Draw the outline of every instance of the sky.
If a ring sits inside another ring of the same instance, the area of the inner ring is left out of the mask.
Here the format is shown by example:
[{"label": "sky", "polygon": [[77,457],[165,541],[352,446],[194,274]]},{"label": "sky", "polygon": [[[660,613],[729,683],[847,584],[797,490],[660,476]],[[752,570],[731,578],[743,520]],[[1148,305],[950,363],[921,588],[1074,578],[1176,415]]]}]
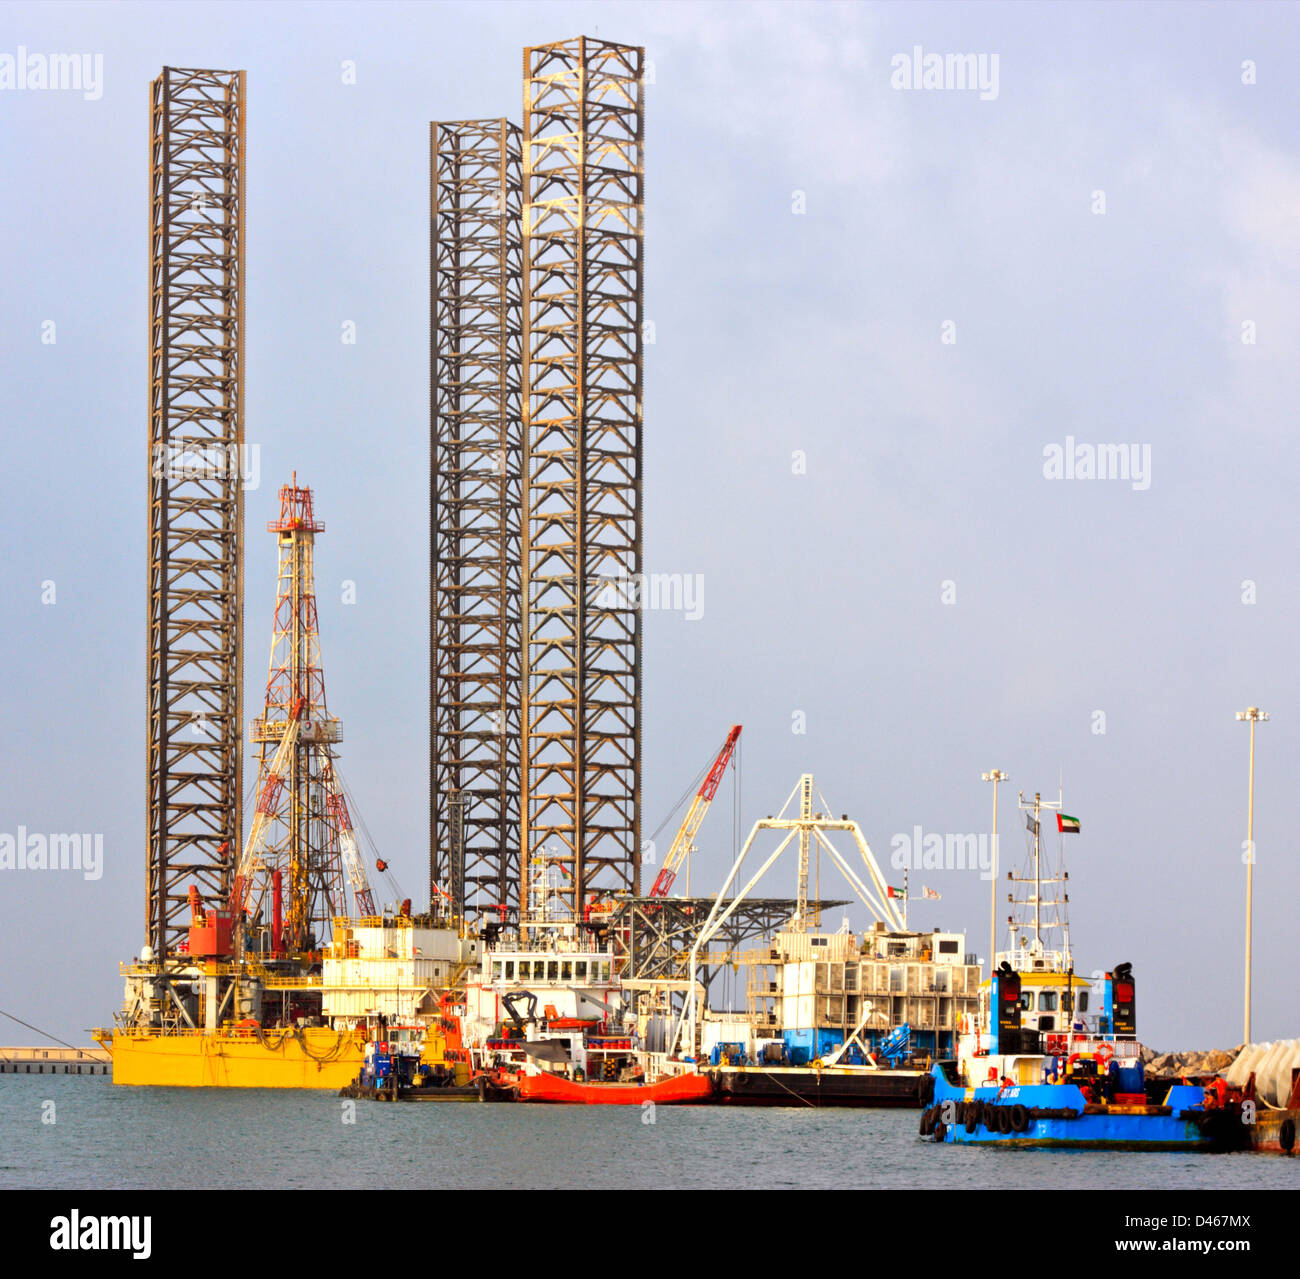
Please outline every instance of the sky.
[{"label": "sky", "polygon": [[[0,508],[0,831],[102,834],[103,876],[0,869],[0,1009],[78,1044],[119,1005],[119,972],[144,941],[148,84],[164,65],[247,69],[246,433],[260,472],[246,495],[246,705],[261,697],[274,601],[276,492],[293,471],[316,491],[319,613],[330,708],[344,719],[343,767],[368,827],[410,896],[427,875],[427,122],[521,112],[521,48],[582,33],[644,46],[655,73],[646,91],[645,569],[692,583],[692,607],[648,609],[644,637],[643,828],[653,832],[735,722],[744,724],[740,777],[725,780],[690,869],[693,892],[721,883],[738,839],[810,770],[832,809],[857,818],[892,884],[903,838],[987,833],[993,798],[980,773],[999,767],[1003,853],[1024,854],[1017,791],[1061,800],[1082,828],[1067,839],[1074,952],[1079,971],[1134,964],[1141,1038],[1160,1050],[1233,1046],[1242,1040],[1248,733],[1234,713],[1256,704],[1273,716],[1257,733],[1253,1039],[1297,1036],[1299,870],[1284,808],[1300,763],[1295,407],[1300,400],[1300,12],[1290,5],[0,4],[0,50],[103,55],[96,93],[0,87],[0,411],[5,447]],[[987,954],[990,886],[977,869],[912,870],[911,924],[967,930],[969,950]],[[984,86],[910,87],[902,67],[966,52],[983,56]],[[793,894],[793,861],[777,864],[764,892]],[[1109,478],[1083,478],[1098,455],[1116,466]],[[8,1023],[0,1040],[25,1044],[32,1032]]]}]

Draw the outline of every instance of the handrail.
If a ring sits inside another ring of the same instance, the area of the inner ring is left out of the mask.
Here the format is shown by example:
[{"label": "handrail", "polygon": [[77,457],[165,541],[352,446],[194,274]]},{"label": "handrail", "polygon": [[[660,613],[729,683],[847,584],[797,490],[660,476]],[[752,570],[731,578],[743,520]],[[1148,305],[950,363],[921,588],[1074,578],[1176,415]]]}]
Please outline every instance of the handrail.
[{"label": "handrail", "polygon": [[120,975],[130,977],[169,977],[191,981],[210,976],[226,977],[235,976],[256,980],[269,987],[284,988],[314,988],[323,984],[320,975],[285,976],[277,974],[260,964],[246,963],[242,966],[226,962],[196,961],[175,969],[165,969],[152,964],[119,962]]},{"label": "handrail", "polygon": [[349,1037],[365,1043],[369,1033],[359,1026],[350,1031],[327,1026],[319,1027],[241,1027],[229,1026],[215,1031],[203,1029],[174,1029],[154,1027],[127,1027],[121,1028],[120,1033],[129,1038],[183,1038],[200,1037],[230,1039],[256,1039],[259,1032],[271,1036],[293,1036],[300,1031],[304,1033],[319,1031],[335,1036]]}]

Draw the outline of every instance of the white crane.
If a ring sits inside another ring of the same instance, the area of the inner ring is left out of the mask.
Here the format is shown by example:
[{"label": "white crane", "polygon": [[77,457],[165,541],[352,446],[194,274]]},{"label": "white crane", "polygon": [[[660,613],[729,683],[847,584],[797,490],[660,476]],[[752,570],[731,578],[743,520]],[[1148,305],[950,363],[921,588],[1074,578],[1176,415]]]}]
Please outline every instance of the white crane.
[{"label": "white crane", "polygon": [[[893,931],[904,931],[905,923],[890,897],[888,885],[857,822],[846,817],[836,820],[810,809],[814,787],[812,775],[803,775],[777,817],[756,821],[691,949],[687,997],[669,1040],[670,1050],[675,1049],[685,1024],[688,1049],[694,1052],[698,1000],[697,981],[699,955],[797,835],[801,844],[799,902],[794,923],[797,932],[806,928],[808,847],[814,841],[827,852],[862,902]],[[743,888],[730,901],[726,898],[758,833],[763,830],[785,831],[784,838]],[[870,879],[869,887],[826,837],[833,831],[849,832],[857,845]],[[799,809],[797,816],[784,816],[798,797]]]}]

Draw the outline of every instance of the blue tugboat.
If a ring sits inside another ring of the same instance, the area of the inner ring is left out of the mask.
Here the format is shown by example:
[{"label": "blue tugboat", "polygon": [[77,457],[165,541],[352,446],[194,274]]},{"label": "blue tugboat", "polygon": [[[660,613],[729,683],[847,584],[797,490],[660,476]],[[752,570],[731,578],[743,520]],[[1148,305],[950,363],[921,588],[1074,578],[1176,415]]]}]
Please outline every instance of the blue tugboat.
[{"label": "blue tugboat", "polygon": [[[1024,888],[1010,896],[1021,914],[1008,916],[1012,942],[981,991],[980,1013],[961,1027],[955,1060],[935,1061],[931,1070],[933,1090],[920,1122],[920,1134],[937,1142],[1032,1147],[1155,1150],[1234,1148],[1243,1131],[1236,1105],[1217,1091],[1193,1085],[1146,1086],[1135,1018],[1135,985],[1130,964],[1121,964],[1089,981],[1075,974],[1070,950],[1063,861],[1049,868],[1041,856],[1040,822],[1043,809],[1059,809],[1035,796],[1030,806],[1021,798],[1031,839],[1026,873],[1007,877]],[[1058,832],[1078,831],[1078,820],[1057,815]]]},{"label": "blue tugboat", "polygon": [[[1178,1084],[1162,1090],[1163,1096],[1148,1097],[1138,1043],[1122,1024],[1113,1033],[1085,1032],[1048,1036],[1021,1026],[1021,978],[1005,960],[992,979],[989,1006],[996,1012],[971,1034],[961,1036],[958,1060],[939,1061],[932,1066],[933,1098],[921,1117],[920,1133],[938,1142],[1039,1147],[1152,1150],[1229,1149],[1240,1134],[1241,1122],[1233,1106],[1218,1105],[1214,1093],[1199,1086]],[[1133,978],[1126,965],[1104,975],[1107,988],[1128,988],[1130,1008]]]}]

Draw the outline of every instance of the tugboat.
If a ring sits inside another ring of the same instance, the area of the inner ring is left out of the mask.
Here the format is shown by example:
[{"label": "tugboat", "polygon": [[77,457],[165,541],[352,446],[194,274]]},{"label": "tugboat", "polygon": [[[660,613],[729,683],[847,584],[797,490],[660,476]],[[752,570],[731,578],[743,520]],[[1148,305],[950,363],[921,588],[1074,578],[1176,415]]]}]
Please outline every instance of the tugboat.
[{"label": "tugboat", "polygon": [[1240,1141],[1240,1100],[1221,1090],[1180,1083],[1148,1097],[1135,1018],[1135,986],[1131,965],[1121,963],[1090,982],[1076,975],[1070,950],[1063,856],[1054,873],[1043,862],[1040,831],[1043,810],[1057,810],[1059,832],[1078,830],[1078,823],[1035,795],[1031,806],[1020,796],[1031,838],[1029,874],[1007,876],[1022,889],[1012,893],[1012,949],[996,955],[997,966],[983,990],[980,1010],[959,1035],[957,1057],[933,1064],[934,1097],[920,1117],[920,1134],[936,1142],[1013,1146],[1159,1150],[1227,1148]]},{"label": "tugboat", "polygon": [[[1005,959],[991,980],[989,1001],[973,1031],[960,1037],[958,1059],[933,1064],[934,1101],[921,1115],[920,1133],[938,1142],[1016,1146],[1154,1150],[1231,1148],[1241,1130],[1239,1104],[1213,1089],[1176,1083],[1155,1099],[1147,1097],[1140,1046],[1126,1017],[1113,1020],[1110,1028],[1080,1026],[1062,1034],[1047,1035],[1021,1026],[1021,977]],[[1101,979],[1109,1001],[1120,991],[1131,1015],[1133,980],[1129,965],[1120,965]]]}]

